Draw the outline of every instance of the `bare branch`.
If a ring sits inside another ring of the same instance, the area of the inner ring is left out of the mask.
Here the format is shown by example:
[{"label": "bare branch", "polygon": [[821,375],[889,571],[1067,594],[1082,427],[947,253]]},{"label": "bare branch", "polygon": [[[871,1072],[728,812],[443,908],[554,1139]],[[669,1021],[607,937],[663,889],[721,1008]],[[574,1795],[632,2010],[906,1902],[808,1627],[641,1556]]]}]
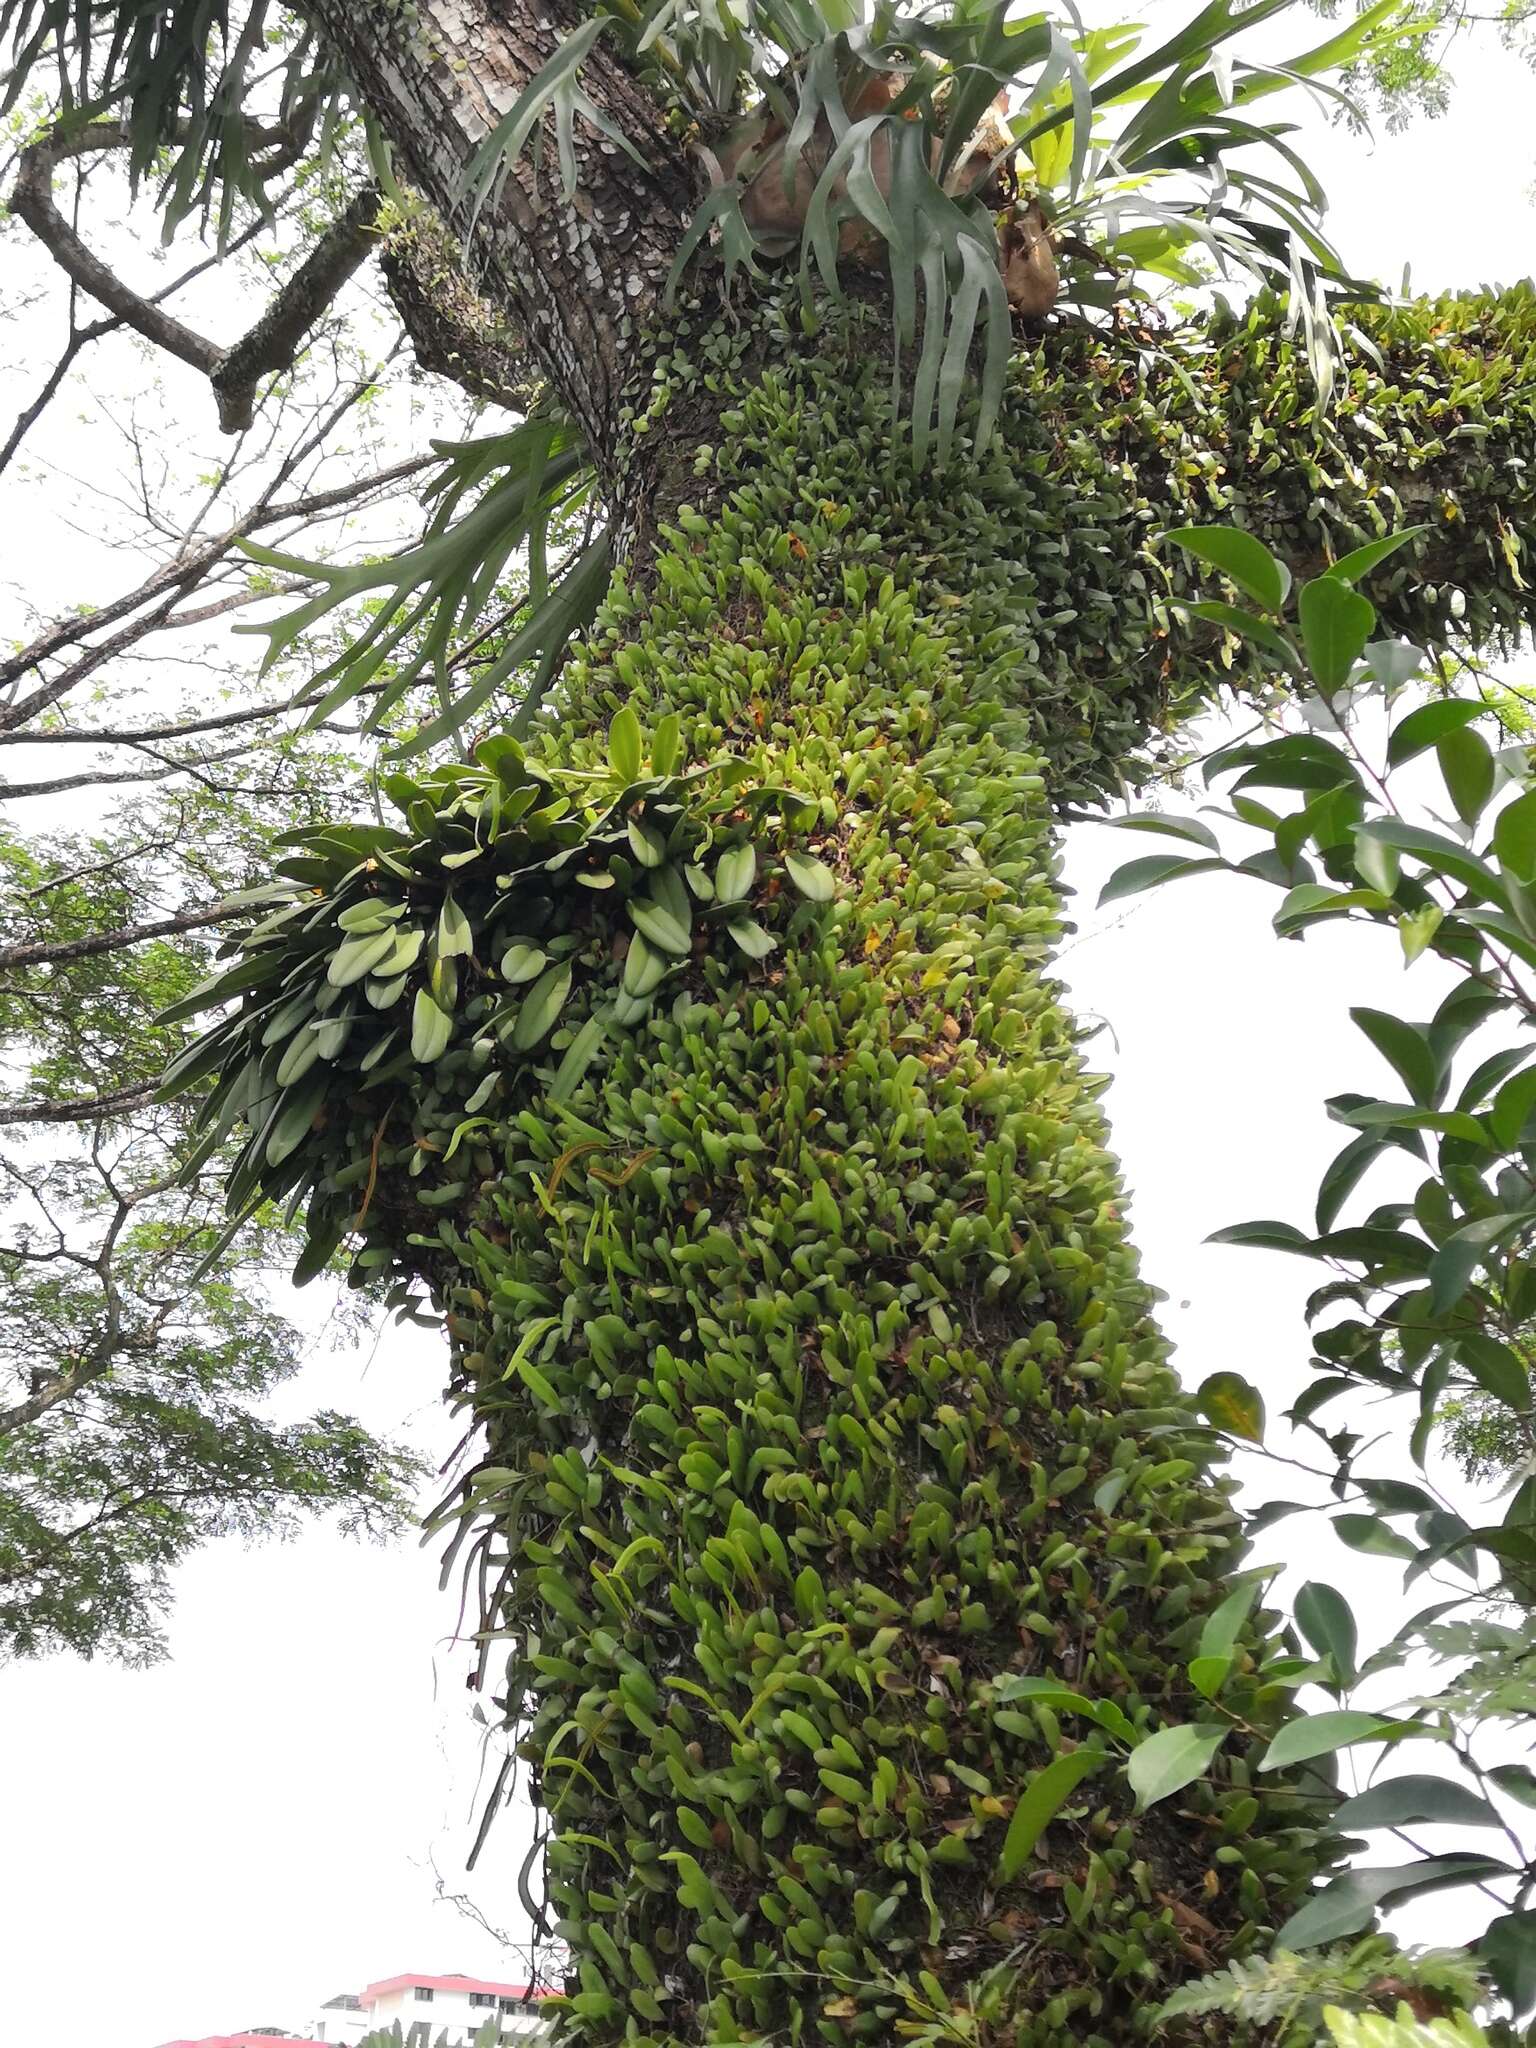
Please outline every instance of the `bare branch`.
[{"label": "bare branch", "polygon": [[63,965],[152,939],[227,923],[249,913],[249,906],[224,900],[163,919],[139,923],[69,941],[38,941],[0,949],[0,969],[48,965]]},{"label": "bare branch", "polygon": [[87,245],[60,210],[53,197],[53,174],[61,158],[126,147],[131,139],[122,123],[102,122],[46,136],[22,150],[10,207],[32,230],[73,282],[151,343],[210,377],[218,402],[221,428],[227,433],[244,432],[252,424],[257,384],[265,373],[291,368],[305,337],[369,252],[380,195],[371,184],[358,193],[284,285],[248,334],[228,349],[212,342],[124,283]]},{"label": "bare branch", "polygon": [[381,197],[376,185],[362,187],[283,286],[269,307],[247,334],[226,352],[211,378],[220,408],[220,425],[226,433],[241,431],[252,425],[257,387],[263,375],[291,368],[308,333],[377,243],[374,227]]},{"label": "bare branch", "polygon": [[21,151],[17,179],[10,199],[11,210],[30,227],[72,281],[155,345],[211,377],[224,354],[217,346],[130,289],[89,249],[58,208],[52,192],[53,175],[60,158],[125,147],[130,139],[122,124],[102,122],[61,135],[48,135]]},{"label": "bare branch", "polygon": [[50,1098],[0,1105],[0,1126],[34,1123],[92,1123],[108,1117],[114,1117],[145,1106],[153,1100],[159,1082],[152,1080],[94,1097],[61,1100]]},{"label": "bare branch", "polygon": [[[125,632],[89,650],[78,663],[0,711],[0,733],[14,731],[64,696],[105,660],[169,621],[179,600],[246,536],[290,519],[311,520],[421,473],[438,459],[433,455],[411,457],[384,470],[299,499],[273,503],[266,494],[249,512],[221,533],[178,554],[133,589],[90,614],[57,621],[28,645],[0,662],[0,688],[8,688],[43,661],[96,630],[128,617],[158,598],[164,600],[147,617],[133,621]],[[306,451],[296,449],[269,486],[269,492],[288,480]]]}]

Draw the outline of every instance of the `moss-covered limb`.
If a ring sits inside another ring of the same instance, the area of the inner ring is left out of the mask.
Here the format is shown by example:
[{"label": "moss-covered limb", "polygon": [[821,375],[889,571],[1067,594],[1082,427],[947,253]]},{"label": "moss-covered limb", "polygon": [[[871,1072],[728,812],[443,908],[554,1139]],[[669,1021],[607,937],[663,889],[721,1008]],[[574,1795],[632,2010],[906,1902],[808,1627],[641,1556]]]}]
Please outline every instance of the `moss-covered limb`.
[{"label": "moss-covered limb", "polygon": [[[1135,544],[1083,483],[1064,489],[1052,409],[1015,409],[1005,444],[966,480],[917,479],[891,440],[887,380],[857,332],[786,368],[755,372],[756,336],[734,328],[662,366],[642,445],[708,401],[720,421],[709,446],[669,443],[657,471],[687,469],[701,505],[659,525],[643,590],[616,589],[536,771],[500,742],[480,767],[392,785],[404,826],[315,835],[284,866],[304,894],[247,942],[245,1008],[202,1057],[225,1074],[213,1113],[249,1115],[255,1132],[236,1192],[308,1192],[318,1259],[345,1229],[363,1243],[357,1272],[425,1275],[450,1320],[458,1390],[489,1430],[489,1458],[461,1505],[483,1521],[491,1655],[510,1648],[502,1696],[551,1819],[550,1899],[578,1962],[565,2037],[593,2044],[953,2040],[1036,2048],[1137,2039],[1158,1989],[1256,1943],[1296,1900],[1318,1862],[1314,1807],[1253,1769],[1248,1736],[1235,1737],[1210,1777],[1138,1817],[1122,1770],[1128,1744],[1165,1721],[1271,1718],[1251,1623],[1220,1707],[1194,1693],[1184,1667],[1241,1559],[1225,1486],[1171,1376],[1125,1234],[1117,1173],[1046,962],[1061,924],[1044,740],[1061,760],[1094,758],[1094,722],[1116,719],[1113,586]],[[1142,590],[1127,643],[1145,648],[1155,602]],[[1083,605],[1087,561],[1104,603]]]},{"label": "moss-covered limb", "polygon": [[[1057,805],[1092,802],[1136,779],[1147,750],[1223,691],[1275,687],[1255,647],[1184,615],[1180,600],[1212,593],[1214,579],[1161,538],[1178,525],[1233,520],[1252,528],[1302,575],[1384,533],[1421,522],[1431,530],[1369,579],[1383,637],[1402,636],[1427,649],[1504,649],[1536,620],[1536,580],[1524,568],[1536,548],[1536,295],[1524,285],[1497,296],[1451,298],[1359,313],[1359,341],[1327,420],[1315,421],[1304,352],[1285,336],[1283,310],[1269,300],[1212,327],[1115,335],[1064,326],[1015,359],[1002,427],[985,454],[942,476],[912,476],[898,453],[872,496],[862,488],[857,509],[872,558],[961,622],[972,661],[1012,670]],[[717,395],[724,362],[743,353],[741,327],[683,342],[655,368],[664,460],[644,468],[648,499],[711,510],[725,483],[711,443],[728,448],[741,426]],[[834,413],[803,397],[785,370],[779,463],[762,488],[795,544],[820,552],[830,515],[868,454]],[[880,387],[884,311],[853,311],[842,375]],[[792,318],[769,344],[777,358],[797,351]]]},{"label": "moss-covered limb", "polygon": [[[538,1101],[496,1136],[472,1213],[434,1235],[464,1263],[448,1288],[462,1368],[492,1435],[483,1498],[513,1556],[494,1619],[514,1640],[506,1696],[554,1823],[550,1895],[581,1963],[570,2037],[597,2042],[783,2040],[1128,2041],[1157,1986],[1256,1939],[1306,1882],[1310,1838],[1290,1792],[1253,1793],[1241,1754],[1171,1808],[1134,1818],[1109,1733],[1059,1705],[1008,1704],[1009,1677],[1043,1673],[1145,1725],[1200,1714],[1182,1666],[1236,1562],[1231,1515],[1173,1385],[1124,1234],[1117,1180],[1068,1020],[1041,970],[1061,921],[1043,777],[1024,716],[1032,677],[986,654],[989,612],[917,565],[947,510],[955,548],[982,549],[985,512],[885,468],[877,389],[830,364],[765,377],[727,412],[717,464],[729,491],[710,518],[684,516],[657,557],[649,597],[615,602],[601,644],[569,693],[576,731],[624,700],[678,713],[701,754],[725,745],[817,806],[807,846],[838,878],[826,905],[755,891],[779,946],[745,979],[727,947],[697,952],[678,995],[608,1053],[561,1112]],[[1013,1875],[999,1867],[1016,1803],[1046,1765],[1080,1743],[1106,1753]]]},{"label": "moss-covered limb", "polygon": [[[1021,360],[1000,439],[958,474],[913,476],[862,316],[798,354],[771,310],[669,349],[629,430],[653,508],[641,575],[616,588],[531,765],[503,742],[481,764],[394,786],[404,825],[316,835],[284,865],[302,898],[252,934],[231,983],[246,1005],[187,1069],[222,1073],[211,1113],[253,1124],[236,1192],[308,1196],[318,1259],[350,1233],[360,1274],[424,1275],[451,1319],[457,1388],[490,1430],[491,1455],[463,1505],[484,1521],[489,1641],[512,1646],[504,1696],[552,1819],[551,1896],[580,1963],[567,2032],[590,2043],[902,2039],[1127,2043],[1161,1985],[1253,1944],[1304,1887],[1319,1852],[1308,1810],[1233,1741],[1209,1780],[1138,1817],[1121,1771],[1125,1740],[1164,1721],[1269,1718],[1268,1684],[1240,1667],[1216,1708],[1191,1693],[1184,1666],[1239,1557],[1225,1492],[1169,1373],[1125,1237],[1115,1168],[1046,965],[1061,919],[1048,802],[1103,789],[1124,755],[1233,675],[1178,617],[1185,572],[1156,535],[1230,503],[1233,446],[1260,431],[1241,395],[1248,349],[1284,412],[1288,373],[1271,329],[1134,349],[1067,334]],[[1262,515],[1301,550],[1340,550],[1369,535],[1386,466],[1326,505],[1300,472],[1278,471]],[[1444,601],[1387,578],[1388,621],[1450,618]],[[1042,1782],[1061,1797],[1015,1868],[1021,1802]],[[1457,487],[1485,525],[1494,474],[1461,469]],[[1009,1691],[1046,1676],[1089,1709]],[[1372,438],[1348,402],[1335,432]]]}]

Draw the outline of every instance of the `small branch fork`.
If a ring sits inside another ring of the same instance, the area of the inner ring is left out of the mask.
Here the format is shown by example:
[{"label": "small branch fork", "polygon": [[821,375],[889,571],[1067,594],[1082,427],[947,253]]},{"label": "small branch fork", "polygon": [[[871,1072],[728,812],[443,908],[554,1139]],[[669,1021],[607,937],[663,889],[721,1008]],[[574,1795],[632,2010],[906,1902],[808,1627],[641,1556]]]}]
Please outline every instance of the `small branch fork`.
[{"label": "small branch fork", "polygon": [[285,283],[247,334],[227,348],[211,341],[175,317],[159,303],[132,290],[90,249],[61,211],[53,196],[54,171],[62,160],[128,147],[129,137],[123,124],[101,121],[67,133],[50,133],[22,150],[10,207],[41,241],[71,281],[144,338],[209,377],[217,401],[221,430],[232,435],[251,428],[260,381],[268,374],[291,368],[307,335],[377,243],[378,189],[372,183],[360,189]]}]

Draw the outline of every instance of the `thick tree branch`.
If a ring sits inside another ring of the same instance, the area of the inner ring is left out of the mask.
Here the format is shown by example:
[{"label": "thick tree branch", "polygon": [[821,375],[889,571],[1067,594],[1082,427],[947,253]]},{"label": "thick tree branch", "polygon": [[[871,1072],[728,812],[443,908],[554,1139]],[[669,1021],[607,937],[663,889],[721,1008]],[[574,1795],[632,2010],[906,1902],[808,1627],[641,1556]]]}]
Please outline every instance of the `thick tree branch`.
[{"label": "thick tree branch", "polygon": [[94,1097],[71,1099],[41,1098],[23,1102],[0,1105],[0,1126],[34,1123],[89,1123],[120,1115],[145,1106],[153,1100],[158,1082],[148,1081]]},{"label": "thick tree branch", "polygon": [[292,367],[305,337],[378,242],[374,229],[380,196],[376,185],[361,188],[282,287],[269,307],[247,334],[223,355],[212,376],[223,431],[231,433],[250,427],[258,388],[262,376]]},{"label": "thick tree branch", "polygon": [[372,225],[378,210],[378,189],[370,185],[358,193],[280,290],[264,314],[241,340],[226,349],[175,318],[155,299],[136,293],[90,249],[54,202],[53,172],[62,159],[125,147],[130,139],[122,124],[104,122],[40,139],[22,151],[10,208],[27,224],[74,283],[150,342],[209,377],[217,397],[221,430],[234,434],[251,426],[257,386],[263,375],[292,366],[304,339],[373,246]]},{"label": "thick tree branch", "polygon": [[66,941],[38,941],[0,949],[0,970],[41,965],[65,965],[145,941],[217,925],[249,914],[249,905],[222,902],[200,906],[176,916],[119,927],[115,930]]},{"label": "thick tree branch", "polygon": [[471,394],[521,414],[528,411],[543,381],[526,339],[476,289],[465,268],[462,246],[438,215],[423,203],[383,239],[380,250],[381,269],[392,303],[410,339],[416,360],[421,369],[449,378]]},{"label": "thick tree branch", "polygon": [[[630,336],[653,315],[694,202],[695,172],[662,127],[657,103],[602,38],[583,65],[582,87],[638,154],[639,162],[578,119],[574,139],[577,175],[574,204],[564,203],[551,145],[537,171],[529,153],[512,163],[480,212],[474,240],[496,301],[509,308],[543,370],[604,461],[612,449],[625,382],[634,367]],[[569,34],[590,17],[570,0],[424,0],[409,10],[358,9],[350,0],[312,0],[305,10],[322,28],[393,144],[409,176],[457,233],[467,231],[475,205],[464,176],[476,150]]]}]

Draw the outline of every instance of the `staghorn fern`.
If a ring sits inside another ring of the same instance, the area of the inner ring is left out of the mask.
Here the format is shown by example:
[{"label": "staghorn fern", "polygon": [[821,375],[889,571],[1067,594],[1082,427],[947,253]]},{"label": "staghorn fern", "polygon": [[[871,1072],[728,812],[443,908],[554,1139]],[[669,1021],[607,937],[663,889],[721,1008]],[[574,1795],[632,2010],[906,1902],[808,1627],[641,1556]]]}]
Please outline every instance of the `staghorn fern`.
[{"label": "staghorn fern", "polygon": [[[866,13],[842,0],[760,0],[741,21],[723,0],[658,0],[646,11],[618,0],[573,31],[483,144],[467,173],[480,203],[522,150],[542,151],[547,116],[553,119],[563,195],[568,204],[575,190],[574,120],[621,141],[579,85],[581,64],[610,27],[680,126],[715,141],[738,107],[772,145],[771,180],[787,198],[802,179],[812,185],[791,237],[782,219],[753,223],[742,200],[765,167],[763,146],[739,148],[702,150],[713,181],[679,249],[669,292],[699,246],[717,235],[727,280],[797,246],[802,281],[843,295],[847,237],[882,246],[889,266],[897,353],[919,349],[907,392],[914,465],[950,457],[974,341],[984,343],[974,447],[986,445],[1000,398],[1012,322],[999,275],[999,234],[1017,197],[1044,201],[1081,259],[1071,285],[1080,304],[1106,306],[1119,294],[1118,272],[1143,271],[1184,283],[1239,271],[1288,295],[1325,406],[1334,374],[1333,302],[1367,290],[1346,276],[1321,227],[1327,196],[1288,140],[1289,124],[1257,118],[1256,103],[1289,86],[1306,85],[1348,105],[1326,74],[1366,57],[1394,36],[1399,0],[1378,0],[1342,29],[1281,63],[1249,63],[1226,54],[1229,41],[1290,5],[1290,0],[1212,0],[1181,29],[1144,55],[1135,28],[1084,29],[1074,10],[1010,19],[1009,0],[957,0],[945,9],[875,0]],[[983,180],[966,182],[965,161],[1001,93],[1009,108]],[[860,95],[882,78],[890,88],[873,108]],[[1234,157],[1257,149],[1270,159],[1261,171]]]}]

